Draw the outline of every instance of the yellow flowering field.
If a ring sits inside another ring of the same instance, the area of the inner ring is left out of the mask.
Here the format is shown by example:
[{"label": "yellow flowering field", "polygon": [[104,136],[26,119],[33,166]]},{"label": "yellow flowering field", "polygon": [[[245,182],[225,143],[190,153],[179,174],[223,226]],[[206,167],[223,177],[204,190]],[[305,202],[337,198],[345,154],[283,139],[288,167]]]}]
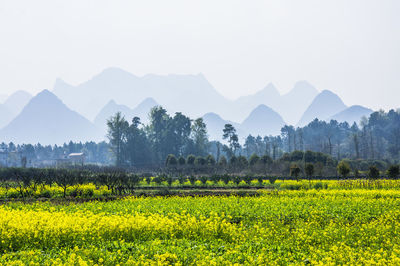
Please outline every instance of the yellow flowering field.
[{"label": "yellow flowering field", "polygon": [[310,264],[317,265],[350,264],[379,265],[400,264],[400,191],[395,189],[340,189],[318,190],[264,191],[260,197],[218,197],[214,196],[200,197],[166,197],[128,198],[107,202],[93,202],[58,205],[47,202],[29,204],[17,203],[7,203],[0,206],[0,264],[5,265],[62,265],[193,265],[229,265],[233,264],[264,265]]}]

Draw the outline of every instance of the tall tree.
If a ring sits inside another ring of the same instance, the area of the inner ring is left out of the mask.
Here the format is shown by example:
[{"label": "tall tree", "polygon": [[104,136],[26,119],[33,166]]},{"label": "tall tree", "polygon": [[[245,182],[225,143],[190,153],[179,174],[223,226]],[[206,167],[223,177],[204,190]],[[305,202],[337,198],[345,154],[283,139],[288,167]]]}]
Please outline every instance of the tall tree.
[{"label": "tall tree", "polygon": [[170,152],[171,152],[177,156],[185,155],[186,153],[188,143],[191,132],[191,119],[179,112],[177,112],[173,118],[169,122],[168,128],[168,132],[169,140],[172,145]]},{"label": "tall tree", "polygon": [[169,153],[171,153],[170,150],[171,143],[168,139],[168,125],[171,119],[166,110],[160,106],[156,106],[151,109],[150,114],[150,123],[147,128],[148,135],[151,142],[153,150],[155,154],[157,162],[161,165]]},{"label": "tall tree", "polygon": [[126,142],[126,148],[127,156],[129,160],[131,166],[142,168],[151,166],[152,160],[152,155],[149,142],[145,132],[141,126],[140,117],[133,117],[132,123],[129,127],[127,131]]},{"label": "tall tree", "polygon": [[194,144],[195,150],[195,154],[197,155],[204,156],[207,154],[208,150],[208,144],[209,146],[208,140],[206,124],[204,122],[202,118],[199,118],[194,121],[191,129],[192,131],[192,137]]},{"label": "tall tree", "polygon": [[108,120],[107,121],[108,131],[108,135],[107,135],[111,145],[111,149],[114,154],[116,158],[116,166],[118,167],[122,166],[123,162],[123,150],[124,144],[126,140],[126,133],[129,126],[129,124],[121,114],[122,113],[118,112]]},{"label": "tall tree", "polygon": [[225,124],[225,126],[223,130],[223,139],[228,141],[229,145],[229,156],[231,157],[236,155],[236,151],[240,148],[240,145],[238,140],[238,136],[236,133],[236,129],[230,124]]}]

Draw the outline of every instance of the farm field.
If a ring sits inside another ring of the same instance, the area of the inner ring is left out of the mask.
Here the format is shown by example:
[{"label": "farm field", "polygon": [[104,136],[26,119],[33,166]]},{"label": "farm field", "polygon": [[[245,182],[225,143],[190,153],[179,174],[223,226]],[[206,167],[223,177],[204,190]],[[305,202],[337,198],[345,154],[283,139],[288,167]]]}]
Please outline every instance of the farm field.
[{"label": "farm field", "polygon": [[27,204],[20,202],[9,202],[0,206],[0,263],[19,265],[31,264],[98,265],[134,264],[147,265],[229,265],[235,263],[253,265],[278,264],[310,264],[314,265],[345,264],[400,264],[400,191],[396,189],[399,181],[388,181],[385,186],[362,188],[334,188],[331,180],[331,189],[261,190],[258,197],[218,196],[192,197],[129,197],[107,202],[94,201],[78,204],[73,203],[57,204],[42,202]]}]

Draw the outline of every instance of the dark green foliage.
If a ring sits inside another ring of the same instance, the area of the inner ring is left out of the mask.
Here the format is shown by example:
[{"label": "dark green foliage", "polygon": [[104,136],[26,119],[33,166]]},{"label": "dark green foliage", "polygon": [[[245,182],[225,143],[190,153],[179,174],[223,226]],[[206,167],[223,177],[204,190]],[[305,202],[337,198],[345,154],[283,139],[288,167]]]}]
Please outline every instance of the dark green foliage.
[{"label": "dark green foliage", "polygon": [[233,175],[232,180],[236,185],[240,185],[239,184],[242,180],[243,179],[239,176],[234,176]]},{"label": "dark green foliage", "polygon": [[166,176],[166,179],[168,186],[171,186],[173,182],[173,180],[172,176],[168,176],[167,178]]},{"label": "dark green foliage", "polygon": [[355,169],[354,172],[354,176],[355,178],[359,178],[360,176],[359,170],[357,169]]},{"label": "dark green foliage", "polygon": [[270,184],[274,184],[276,182],[277,178],[273,176],[270,176],[268,179],[270,183]]},{"label": "dark green foliage", "polygon": [[225,183],[223,184],[228,184],[231,179],[231,177],[229,175],[225,174],[226,175],[222,175],[221,180]]},{"label": "dark green foliage", "polygon": [[299,176],[301,171],[300,167],[296,164],[292,164],[290,168],[290,176],[295,178],[298,182],[299,180]]},{"label": "dark green foliage", "polygon": [[236,152],[240,147],[238,136],[236,133],[236,129],[230,124],[225,124],[223,131],[223,139],[228,141],[229,145],[229,150],[225,150],[229,153],[229,156],[233,156],[237,153]]},{"label": "dark green foliage", "polygon": [[253,180],[253,176],[251,175],[247,175],[243,177],[243,181],[248,185],[250,185],[252,180]]},{"label": "dark green foliage", "polygon": [[145,180],[148,185],[150,184],[152,180],[151,177],[146,177]]},{"label": "dark green foliage", "polygon": [[203,157],[200,156],[196,157],[195,161],[195,165],[200,168],[201,167],[205,166],[207,162],[207,160]]},{"label": "dark green foliage", "polygon": [[181,185],[185,183],[187,179],[185,176],[181,175],[179,177],[178,175],[178,180]]},{"label": "dark green foliage", "polygon": [[218,162],[218,166],[222,168],[225,168],[228,164],[227,160],[225,156],[221,156],[221,157]]},{"label": "dark green foliage", "polygon": [[163,178],[161,176],[157,176],[155,177],[154,177],[152,181],[156,183],[157,185],[161,185],[163,181]]},{"label": "dark green foliage", "polygon": [[178,161],[174,154],[169,154],[167,157],[166,162],[166,166],[169,168],[173,168],[177,167],[178,163]]},{"label": "dark green foliage", "polygon": [[216,162],[215,158],[210,153],[206,158],[206,162],[208,166],[213,167],[215,166]]},{"label": "dark green foliage", "polygon": [[178,158],[178,165],[181,167],[185,166],[186,162],[185,158],[181,156]]},{"label": "dark green foliage", "polygon": [[193,167],[195,163],[196,157],[193,155],[188,155],[187,160],[186,160],[189,167]]},{"label": "dark green foliage", "polygon": [[391,179],[398,178],[400,174],[400,169],[399,165],[392,165],[388,168],[387,173],[388,177],[393,178]]},{"label": "dark green foliage", "polygon": [[202,184],[205,185],[207,183],[208,177],[206,176],[201,176],[199,179]]},{"label": "dark green foliage", "polygon": [[216,184],[221,180],[221,176],[217,175],[212,175],[210,178],[211,181],[215,184]]},{"label": "dark green foliage", "polygon": [[107,119],[108,132],[108,136],[111,146],[113,152],[116,158],[116,166],[118,167],[122,166],[122,165],[124,161],[123,156],[124,142],[126,138],[127,129],[129,128],[129,124],[128,123],[125,119],[120,112],[118,112],[112,117],[108,120]]},{"label": "dark green foliage", "polygon": [[267,155],[263,155],[260,159],[260,162],[261,160],[262,164],[267,165],[269,165],[273,163],[273,161],[271,157]]},{"label": "dark green foliage", "polygon": [[189,180],[192,186],[193,185],[194,185],[197,180],[198,179],[194,176],[189,176]]},{"label": "dark green foliage", "polygon": [[351,171],[351,170],[350,166],[348,162],[344,160],[343,160],[338,164],[337,169],[338,173],[344,178],[346,178],[349,174]]},{"label": "dark green foliage", "polygon": [[375,166],[374,165],[369,167],[368,176],[371,179],[378,179],[380,177],[380,173],[379,169]]},{"label": "dark green foliage", "polygon": [[311,163],[307,163],[305,167],[305,172],[307,177],[311,178],[314,174],[314,165]]},{"label": "dark green foliage", "polygon": [[244,156],[239,156],[237,162],[237,167],[240,169],[244,169],[248,168],[248,162],[246,157]]},{"label": "dark green foliage", "polygon": [[260,157],[256,154],[252,154],[250,158],[249,159],[249,165],[252,167],[256,165],[260,160]]}]

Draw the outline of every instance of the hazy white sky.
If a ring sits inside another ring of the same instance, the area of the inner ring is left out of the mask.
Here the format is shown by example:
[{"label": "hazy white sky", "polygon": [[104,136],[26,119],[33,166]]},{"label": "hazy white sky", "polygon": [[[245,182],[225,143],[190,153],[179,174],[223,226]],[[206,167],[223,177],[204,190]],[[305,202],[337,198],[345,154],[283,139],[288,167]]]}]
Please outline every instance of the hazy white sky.
[{"label": "hazy white sky", "polygon": [[149,73],[162,74],[192,74],[203,73],[219,92],[229,98],[253,93],[272,81],[284,94],[299,80],[307,80],[320,90],[329,89],[339,94],[346,104],[360,104],[375,108],[397,108],[400,97],[400,0],[319,0],[267,1],[203,0],[199,1],[181,0],[156,1],[82,0],[0,0],[0,94],[9,94],[16,90],[22,89],[35,93],[43,89],[52,89],[55,79],[59,77],[72,84],[83,82],[107,67],[116,66],[138,75]]}]

